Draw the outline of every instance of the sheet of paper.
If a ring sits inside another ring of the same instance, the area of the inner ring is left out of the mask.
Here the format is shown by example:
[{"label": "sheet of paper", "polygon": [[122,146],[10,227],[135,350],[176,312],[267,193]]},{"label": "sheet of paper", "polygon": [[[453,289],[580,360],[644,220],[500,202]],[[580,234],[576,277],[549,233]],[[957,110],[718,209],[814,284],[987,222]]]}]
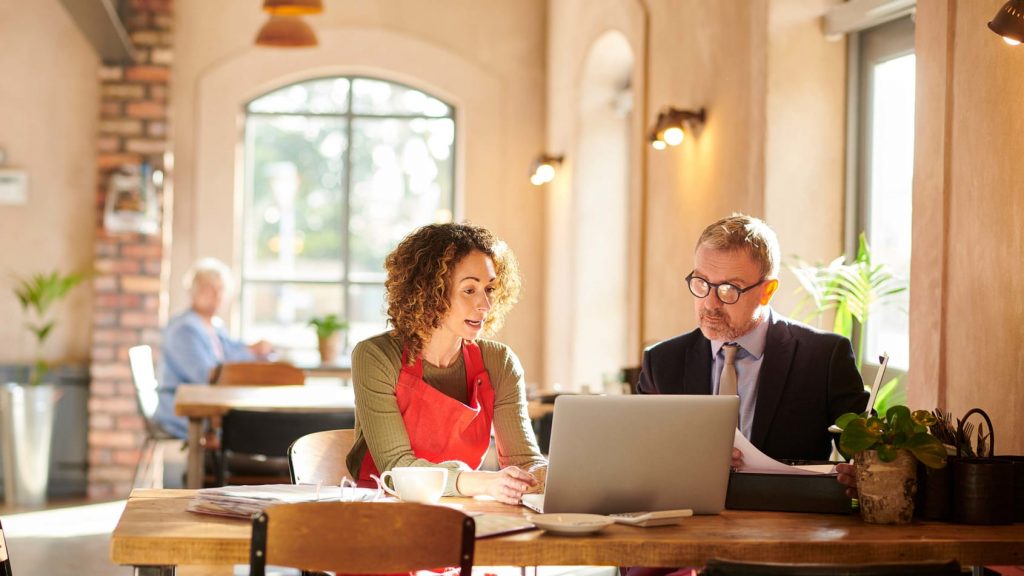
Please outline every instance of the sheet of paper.
[{"label": "sheet of paper", "polygon": [[791,466],[773,459],[762,452],[757,448],[737,429],[734,438],[734,448],[739,449],[743,455],[743,465],[737,472],[786,474],[799,475],[821,475],[833,473],[834,466],[829,464],[821,465],[813,465]]}]

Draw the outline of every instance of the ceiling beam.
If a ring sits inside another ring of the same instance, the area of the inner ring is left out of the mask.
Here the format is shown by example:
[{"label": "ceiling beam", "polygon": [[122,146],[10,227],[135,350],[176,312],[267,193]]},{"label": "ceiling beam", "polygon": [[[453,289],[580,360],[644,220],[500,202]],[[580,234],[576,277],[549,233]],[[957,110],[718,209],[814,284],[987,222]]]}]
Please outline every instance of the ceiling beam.
[{"label": "ceiling beam", "polygon": [[77,26],[96,51],[105,64],[123,64],[133,61],[134,55],[131,41],[121,20],[113,0],[60,0]]}]

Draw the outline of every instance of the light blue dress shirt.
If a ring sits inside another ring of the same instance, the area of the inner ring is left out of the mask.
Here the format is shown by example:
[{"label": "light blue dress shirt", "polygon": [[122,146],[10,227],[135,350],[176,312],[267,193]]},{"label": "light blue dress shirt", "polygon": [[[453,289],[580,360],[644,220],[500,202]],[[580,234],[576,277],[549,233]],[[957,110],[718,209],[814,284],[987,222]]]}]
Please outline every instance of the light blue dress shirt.
[{"label": "light blue dress shirt", "polygon": [[712,380],[712,387],[714,394],[718,395],[720,378],[724,365],[724,354],[721,350],[724,344],[734,342],[739,345],[735,361],[737,376],[737,391],[740,398],[740,412],[739,416],[740,430],[746,438],[750,438],[757,396],[757,388],[759,372],[763,361],[767,332],[771,319],[770,309],[768,317],[748,333],[734,340],[711,340],[711,351],[713,359]]},{"label": "light blue dress shirt", "polygon": [[159,401],[154,418],[165,430],[181,438],[187,438],[187,419],[174,415],[174,397],[177,387],[183,383],[207,383],[210,370],[223,362],[254,360],[254,356],[245,344],[229,337],[219,318],[214,318],[214,327],[224,358],[218,358],[211,334],[204,320],[193,310],[189,309],[171,319],[164,331],[161,346],[161,377],[158,389]]}]

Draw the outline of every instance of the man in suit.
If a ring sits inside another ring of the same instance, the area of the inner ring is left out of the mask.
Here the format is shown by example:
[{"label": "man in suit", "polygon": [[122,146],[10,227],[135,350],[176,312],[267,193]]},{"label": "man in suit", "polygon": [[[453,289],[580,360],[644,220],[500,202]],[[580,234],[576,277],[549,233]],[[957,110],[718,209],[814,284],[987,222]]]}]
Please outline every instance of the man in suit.
[{"label": "man in suit", "polygon": [[[823,332],[781,316],[770,307],[770,301],[777,290],[780,253],[777,236],[763,221],[746,215],[733,215],[706,227],[696,245],[693,272],[685,279],[692,295],[700,328],[649,347],[644,353],[638,391],[649,394],[738,394],[740,398],[740,430],[759,450],[776,459],[827,460],[831,452],[831,437],[826,428],[845,412],[863,412],[867,398],[849,339],[836,334]],[[742,466],[742,454],[734,449],[733,466]],[[842,478],[843,483],[850,484],[851,478]]]}]

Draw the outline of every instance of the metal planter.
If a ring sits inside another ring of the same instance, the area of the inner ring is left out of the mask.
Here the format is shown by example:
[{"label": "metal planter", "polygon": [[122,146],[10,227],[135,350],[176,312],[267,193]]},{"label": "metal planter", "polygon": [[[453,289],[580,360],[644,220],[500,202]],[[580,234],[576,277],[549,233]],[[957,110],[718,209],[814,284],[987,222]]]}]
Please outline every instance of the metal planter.
[{"label": "metal planter", "polygon": [[58,388],[52,384],[43,384],[31,386],[15,383],[7,383],[0,386],[0,440],[2,444],[4,483],[4,498],[7,505],[36,506],[45,503],[49,472],[49,465],[55,406],[59,396]]}]

